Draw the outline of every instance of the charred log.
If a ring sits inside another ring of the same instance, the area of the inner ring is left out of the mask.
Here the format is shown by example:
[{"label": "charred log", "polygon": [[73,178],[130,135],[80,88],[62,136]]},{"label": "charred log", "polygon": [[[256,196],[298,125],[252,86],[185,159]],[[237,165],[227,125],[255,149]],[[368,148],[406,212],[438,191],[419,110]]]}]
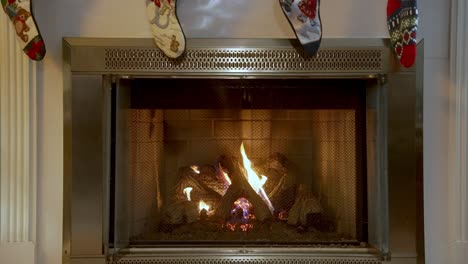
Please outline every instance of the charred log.
[{"label": "charred log", "polygon": [[295,166],[283,155],[279,153],[273,153],[265,163],[259,166],[259,169],[263,175],[267,175],[268,179],[264,186],[264,188],[268,195],[276,211],[289,211],[292,207],[296,199],[295,174]]},{"label": "charred log", "polygon": [[[218,203],[221,198],[221,194],[211,188],[207,185],[213,185],[212,182],[216,180],[215,174],[210,175],[202,174],[201,171],[198,175],[191,167],[184,167],[179,170],[179,180],[174,191],[173,197],[174,202],[188,201],[188,195],[184,191],[187,187],[192,188],[189,195],[191,200],[197,202],[201,200],[208,202],[212,206]],[[211,177],[215,177],[214,179]]]},{"label": "charred log", "polygon": [[218,173],[217,168],[211,165],[202,165],[199,169],[200,173],[198,175],[197,179],[211,190],[215,191],[216,192],[220,195],[224,195],[226,188],[224,180],[218,176]]},{"label": "charred log", "polygon": [[311,222],[308,221],[309,215],[314,214],[321,214],[322,208],[319,201],[316,197],[311,191],[309,186],[308,186],[302,184],[297,187],[297,194],[295,202],[288,214],[288,219],[287,223],[290,225],[301,225],[306,226]]},{"label": "charred log", "polygon": [[296,188],[295,186],[291,186],[284,189],[282,190],[275,195],[271,197],[271,201],[274,207],[276,212],[286,211],[290,211],[294,204],[296,200]]},{"label": "charred log", "polygon": [[195,222],[198,218],[198,209],[197,205],[193,202],[185,201],[181,201],[183,202],[178,202],[170,204],[166,209],[164,215],[162,223],[170,225],[186,224]]}]

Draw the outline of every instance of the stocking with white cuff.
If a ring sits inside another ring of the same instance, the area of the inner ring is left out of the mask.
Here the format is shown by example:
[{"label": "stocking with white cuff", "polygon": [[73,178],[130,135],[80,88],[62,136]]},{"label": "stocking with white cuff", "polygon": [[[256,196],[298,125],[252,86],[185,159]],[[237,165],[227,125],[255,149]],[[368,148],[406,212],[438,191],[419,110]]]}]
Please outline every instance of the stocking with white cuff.
[{"label": "stocking with white cuff", "polygon": [[171,58],[177,58],[183,54],[185,50],[185,37],[176,14],[176,0],[147,0],[147,7],[146,9],[148,18],[150,22],[151,28],[156,45],[164,52],[164,54]]},{"label": "stocking with white cuff", "polygon": [[23,50],[30,59],[38,61],[43,59],[46,53],[45,45],[32,13],[31,0],[1,0],[2,7],[4,11],[8,16],[11,22],[17,36],[17,38]]}]

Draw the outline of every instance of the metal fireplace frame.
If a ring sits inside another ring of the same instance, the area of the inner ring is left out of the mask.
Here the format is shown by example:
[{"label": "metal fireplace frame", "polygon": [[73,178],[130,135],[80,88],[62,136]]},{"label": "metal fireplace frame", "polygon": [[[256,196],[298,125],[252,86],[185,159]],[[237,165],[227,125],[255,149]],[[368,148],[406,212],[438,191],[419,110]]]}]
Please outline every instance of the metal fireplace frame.
[{"label": "metal fireplace frame", "polygon": [[[390,263],[395,264],[424,263],[424,249],[422,191],[422,145],[423,41],[418,44],[418,58],[414,67],[407,69],[401,68],[393,55],[387,39],[323,39],[320,51],[314,58],[305,56],[295,41],[276,39],[188,39],[186,52],[181,58],[173,60],[166,57],[155,47],[151,39],[64,38],[63,42],[64,62],[64,200],[63,263],[106,263],[119,264],[188,263],[209,264],[250,263],[255,264],[278,263],[373,264]],[[152,78],[353,78],[373,80],[367,88],[368,107],[376,111],[379,124],[377,128],[378,139],[376,145],[374,165],[377,173],[368,186],[369,224],[369,243],[372,247],[355,249],[351,248],[275,247],[248,246],[240,247],[219,246],[211,247],[186,247],[134,248],[109,244],[109,174],[111,165],[108,160],[111,128],[108,121],[110,117],[110,89],[120,79],[139,77]],[[93,102],[84,101],[87,105],[76,105],[80,98],[80,93]],[[87,148],[94,150],[85,154]]]}]

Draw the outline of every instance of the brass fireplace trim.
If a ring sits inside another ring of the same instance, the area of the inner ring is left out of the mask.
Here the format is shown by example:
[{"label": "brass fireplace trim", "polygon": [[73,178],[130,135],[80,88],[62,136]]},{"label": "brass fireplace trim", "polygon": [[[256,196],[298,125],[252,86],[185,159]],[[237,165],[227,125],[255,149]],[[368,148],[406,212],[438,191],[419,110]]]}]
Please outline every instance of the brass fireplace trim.
[{"label": "brass fireplace trim", "polygon": [[120,39],[64,38],[65,59],[70,61],[71,71],[75,73],[109,73],[135,75],[212,75],[240,75],[247,74],[283,76],[297,75],[318,76],[334,75],[364,76],[389,73],[392,57],[386,40],[378,39],[323,39],[320,51],[315,56],[309,57],[289,40],[281,39],[191,39],[187,40],[187,49],[183,56],[177,59],[170,59],[154,46],[153,41],[148,39]]}]

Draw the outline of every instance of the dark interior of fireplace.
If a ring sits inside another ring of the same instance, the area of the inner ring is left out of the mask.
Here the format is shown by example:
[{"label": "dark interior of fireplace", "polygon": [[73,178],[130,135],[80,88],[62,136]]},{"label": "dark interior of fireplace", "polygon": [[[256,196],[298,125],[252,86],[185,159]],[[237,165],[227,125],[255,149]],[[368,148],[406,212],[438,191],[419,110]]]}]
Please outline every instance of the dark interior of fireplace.
[{"label": "dark interior of fireplace", "polygon": [[[194,244],[199,245],[293,245],[365,247],[367,240],[367,145],[369,141],[366,135],[366,81],[359,79],[177,78],[135,78],[122,80],[125,87],[130,87],[123,104],[118,91],[114,94],[113,121],[112,138],[114,154],[111,163],[127,165],[112,171],[111,217],[110,240],[114,241],[115,231],[120,227],[112,225],[122,212],[126,214],[129,242],[133,246],[176,245]],[[126,151],[129,155],[119,155],[118,151]],[[123,211],[116,208],[126,207]]]}]

